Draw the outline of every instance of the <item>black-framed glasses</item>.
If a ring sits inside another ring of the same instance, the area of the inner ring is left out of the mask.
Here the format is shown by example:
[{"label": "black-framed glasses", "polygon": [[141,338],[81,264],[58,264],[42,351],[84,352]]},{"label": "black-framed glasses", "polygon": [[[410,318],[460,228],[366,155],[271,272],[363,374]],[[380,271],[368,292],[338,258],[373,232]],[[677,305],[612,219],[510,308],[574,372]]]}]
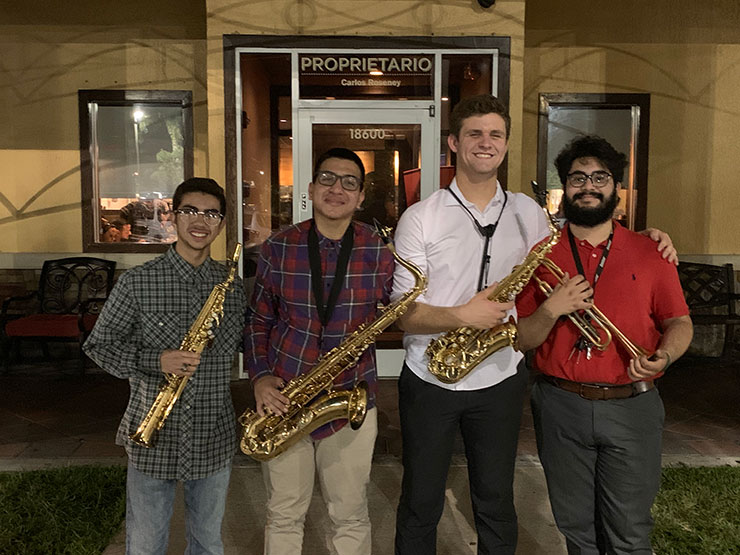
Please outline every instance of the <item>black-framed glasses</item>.
[{"label": "black-framed glasses", "polygon": [[193,208],[187,207],[173,211],[182,217],[187,221],[193,221],[199,216],[203,216],[204,221],[210,226],[217,226],[222,221],[224,216],[219,211],[214,209],[202,211],[199,211]]},{"label": "black-framed glasses", "polygon": [[342,188],[348,191],[356,191],[361,188],[362,182],[358,177],[353,175],[339,175],[327,170],[317,172],[314,181],[324,186],[332,187],[339,179]]},{"label": "black-framed glasses", "polygon": [[567,184],[574,188],[582,188],[589,179],[595,188],[602,188],[608,184],[609,180],[613,175],[605,171],[596,171],[591,174],[590,175],[580,171],[576,171],[567,175]]}]

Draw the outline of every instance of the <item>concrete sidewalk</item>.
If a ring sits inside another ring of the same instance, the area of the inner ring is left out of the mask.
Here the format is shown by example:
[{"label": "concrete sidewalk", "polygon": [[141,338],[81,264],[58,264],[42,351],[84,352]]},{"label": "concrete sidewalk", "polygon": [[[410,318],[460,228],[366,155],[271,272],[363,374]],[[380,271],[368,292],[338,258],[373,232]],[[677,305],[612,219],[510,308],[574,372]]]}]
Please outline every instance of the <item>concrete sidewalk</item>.
[{"label": "concrete sidewalk", "polygon": [[[259,464],[237,461],[232,473],[223,532],[226,555],[262,555],[266,497]],[[556,555],[565,552],[564,543],[554,524],[547,496],[543,472],[538,462],[529,457],[518,457],[515,482],[515,500],[519,516],[520,531],[518,555]],[[469,494],[467,472],[464,457],[456,456],[450,469],[447,486],[445,508],[438,530],[438,555],[476,554],[477,545]],[[373,465],[369,490],[369,506],[373,532],[373,554],[384,555],[393,553],[393,539],[395,527],[395,513],[398,501],[402,471],[399,459],[391,456],[376,458]],[[325,544],[325,532],[329,527],[329,518],[317,486],[305,524],[303,555],[329,555]],[[184,512],[181,492],[179,490],[171,526],[169,554],[182,554],[185,548],[184,529]],[[122,529],[103,555],[123,555],[125,551],[125,533]]]},{"label": "concrete sidewalk", "polygon": [[[259,465],[246,457],[238,456],[234,465],[229,491],[223,533],[226,555],[261,555],[263,551],[263,532],[265,521],[266,494]],[[536,457],[520,455],[517,460],[515,479],[515,499],[519,520],[519,539],[517,555],[564,555],[566,551],[563,538],[556,528],[550,509],[543,470]],[[477,553],[476,536],[469,494],[467,471],[464,456],[455,455],[448,476],[445,507],[438,529],[438,555],[464,555]],[[396,508],[400,491],[402,469],[399,458],[392,456],[376,456],[371,473],[371,482],[368,491],[374,555],[392,555]],[[306,520],[303,555],[329,555],[325,542],[325,533],[329,528],[329,519],[317,485]],[[740,462],[737,457],[692,455],[663,455],[663,466],[679,464],[694,466],[737,466]],[[184,509],[181,490],[179,489],[172,521],[168,555],[182,554],[185,549],[184,524]],[[121,530],[102,555],[125,555],[125,530]]]}]

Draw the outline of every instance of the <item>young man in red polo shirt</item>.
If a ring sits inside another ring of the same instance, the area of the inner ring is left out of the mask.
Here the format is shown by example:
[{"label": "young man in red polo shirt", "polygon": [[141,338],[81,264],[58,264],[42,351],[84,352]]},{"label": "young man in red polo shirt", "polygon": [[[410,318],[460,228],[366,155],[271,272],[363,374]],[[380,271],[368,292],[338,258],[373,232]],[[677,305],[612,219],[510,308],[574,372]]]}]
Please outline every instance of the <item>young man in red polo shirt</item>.
[{"label": "young man in red polo shirt", "polygon": [[[649,537],[653,522],[649,512],[660,483],[663,405],[653,380],[686,351],[694,332],[675,266],[662,259],[651,240],[628,230],[612,220],[627,159],[602,138],[589,136],[576,139],[559,154],[555,163],[564,188],[563,207],[568,224],[549,256],[567,275],[562,285],[542,266],[534,274],[555,288],[547,300],[533,278],[517,300],[521,350],[537,347],[534,366],[542,373],[533,387],[531,398],[539,455],[545,471],[553,513],[560,531],[565,535],[569,554],[652,554]],[[578,329],[565,315],[596,305],[623,334],[650,355],[631,354],[615,336],[603,352],[582,337]]]}]

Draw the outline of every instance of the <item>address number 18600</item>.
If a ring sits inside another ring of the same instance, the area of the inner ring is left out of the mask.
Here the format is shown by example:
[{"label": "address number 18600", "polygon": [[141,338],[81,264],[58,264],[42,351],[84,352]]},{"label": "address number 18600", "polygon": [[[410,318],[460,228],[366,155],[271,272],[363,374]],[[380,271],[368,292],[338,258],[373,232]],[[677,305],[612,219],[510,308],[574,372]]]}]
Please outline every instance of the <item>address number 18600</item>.
[{"label": "address number 18600", "polygon": [[349,130],[351,139],[359,140],[378,139],[385,139],[386,133],[384,129],[370,129],[350,128]]}]

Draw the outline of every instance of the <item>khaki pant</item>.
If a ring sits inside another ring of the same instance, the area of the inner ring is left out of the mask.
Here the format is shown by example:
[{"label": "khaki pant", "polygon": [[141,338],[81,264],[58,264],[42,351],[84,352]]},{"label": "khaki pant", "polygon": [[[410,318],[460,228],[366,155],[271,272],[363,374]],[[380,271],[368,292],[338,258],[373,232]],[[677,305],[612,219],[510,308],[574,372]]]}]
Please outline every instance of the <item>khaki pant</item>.
[{"label": "khaki pant", "polygon": [[314,442],[309,436],[274,459],[262,464],[263,475],[268,494],[267,521],[265,529],[265,555],[297,555],[301,553],[304,523],[311,499],[316,474],[318,476],[323,498],[333,525],[327,536],[327,546],[332,555],[369,555],[371,551],[371,531],[367,503],[367,487],[369,480],[374,445],[377,434],[377,409],[368,410],[366,419],[359,430],[352,430],[349,425],[329,437]]}]

